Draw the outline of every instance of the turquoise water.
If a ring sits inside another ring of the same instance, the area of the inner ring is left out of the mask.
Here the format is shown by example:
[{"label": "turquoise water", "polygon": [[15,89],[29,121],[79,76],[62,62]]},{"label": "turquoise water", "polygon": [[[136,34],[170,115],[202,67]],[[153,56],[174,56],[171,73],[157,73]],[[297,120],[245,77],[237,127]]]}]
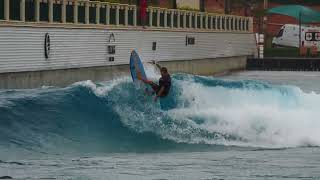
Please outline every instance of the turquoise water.
[{"label": "turquoise water", "polygon": [[[129,77],[102,83],[94,83],[90,81],[79,82],[65,88],[49,87],[27,90],[1,90],[0,97],[0,176],[8,176],[18,179],[215,179],[320,179],[320,110],[319,112],[320,96],[319,74],[315,73],[308,74],[277,72],[245,72],[217,78],[197,76],[185,74],[174,74],[172,94],[177,107],[166,112],[161,110],[159,102],[154,103],[151,97],[145,96],[143,90],[132,83]],[[153,74],[154,79],[158,76]]]}]

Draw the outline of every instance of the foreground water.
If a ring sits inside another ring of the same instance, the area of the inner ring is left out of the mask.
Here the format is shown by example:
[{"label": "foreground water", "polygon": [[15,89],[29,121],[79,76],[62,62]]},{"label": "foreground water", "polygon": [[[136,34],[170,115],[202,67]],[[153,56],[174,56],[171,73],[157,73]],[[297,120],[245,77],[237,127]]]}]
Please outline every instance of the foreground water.
[{"label": "foreground water", "polygon": [[98,84],[88,81],[80,82],[65,88],[46,87],[29,90],[1,90],[0,97],[0,176],[9,176],[16,179],[320,179],[320,123],[319,119],[320,91],[320,73],[278,72],[243,72],[219,78],[195,76],[184,74],[173,74],[173,94],[178,107],[169,111],[161,111],[159,103],[153,103],[152,99],[143,95],[143,91],[132,84],[129,77]]}]

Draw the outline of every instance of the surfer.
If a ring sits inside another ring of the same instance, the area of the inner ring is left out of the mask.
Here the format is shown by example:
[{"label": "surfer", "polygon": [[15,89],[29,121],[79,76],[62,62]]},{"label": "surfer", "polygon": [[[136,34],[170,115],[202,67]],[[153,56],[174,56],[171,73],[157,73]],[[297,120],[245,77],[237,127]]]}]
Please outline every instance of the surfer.
[{"label": "surfer", "polygon": [[151,86],[153,90],[156,95],[154,98],[155,102],[156,101],[158,97],[163,98],[168,96],[171,88],[171,77],[166,67],[161,67],[160,65],[156,64],[158,68],[159,67],[160,68],[161,76],[159,80],[159,84],[157,84],[150,80],[144,79],[142,79],[143,82],[147,84],[151,85]]}]

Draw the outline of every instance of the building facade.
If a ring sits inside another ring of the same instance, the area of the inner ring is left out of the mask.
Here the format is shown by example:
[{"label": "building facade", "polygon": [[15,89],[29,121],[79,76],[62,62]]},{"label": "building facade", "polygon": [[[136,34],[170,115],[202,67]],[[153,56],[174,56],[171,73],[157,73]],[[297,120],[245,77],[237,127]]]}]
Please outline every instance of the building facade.
[{"label": "building facade", "polygon": [[137,50],[144,61],[154,60],[169,67],[171,72],[183,72],[197,74],[208,75],[219,72],[245,68],[247,56],[252,56],[256,52],[254,36],[252,29],[252,18],[248,17],[227,15],[203,12],[155,7],[150,6],[147,10],[147,24],[143,27],[139,25],[138,7],[133,5],[81,0],[36,0],[32,1],[24,0],[0,0],[2,4],[0,12],[4,12],[0,18],[0,88],[31,88],[43,85],[66,85],[73,82],[90,79],[96,81],[108,80],[121,75],[128,75],[129,71],[128,67],[130,54],[133,49]]}]

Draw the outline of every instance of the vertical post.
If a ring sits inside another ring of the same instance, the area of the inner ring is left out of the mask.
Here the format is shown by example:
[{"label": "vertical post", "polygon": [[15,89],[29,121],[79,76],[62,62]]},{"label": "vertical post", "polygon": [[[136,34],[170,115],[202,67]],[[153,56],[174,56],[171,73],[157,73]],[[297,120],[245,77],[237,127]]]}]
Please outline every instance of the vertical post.
[{"label": "vertical post", "polygon": [[232,30],[235,31],[235,27],[236,17],[234,15],[232,18]]},{"label": "vertical post", "polygon": [[177,10],[177,28],[180,28],[181,20],[181,16],[180,18],[181,14],[180,10]]},{"label": "vertical post", "polygon": [[187,15],[186,17],[187,14],[186,13],[188,12],[184,11],[183,14],[183,28],[186,28],[187,20]]},{"label": "vertical post", "polygon": [[192,27],[193,22],[192,24],[192,19],[193,13],[192,12],[189,12],[189,28],[193,28]]},{"label": "vertical post", "polygon": [[164,12],[164,26],[166,29],[167,25],[167,9],[165,9]]},{"label": "vertical post", "polygon": [[137,26],[137,8],[138,7],[134,6],[133,11],[133,26]]},{"label": "vertical post", "polygon": [[211,15],[210,18],[211,23],[210,24],[210,29],[213,29],[213,20],[214,16]]},{"label": "vertical post", "polygon": [[74,18],[73,16],[73,22],[76,24],[78,24],[78,1],[76,1],[78,0],[74,1],[73,8],[73,14]]},{"label": "vertical post", "polygon": [[171,22],[170,27],[173,28],[174,28],[174,10],[169,11],[171,12],[170,16]]},{"label": "vertical post", "polygon": [[147,8],[149,9],[149,26],[152,27],[153,21],[152,22],[153,19],[153,15],[152,17],[153,13],[153,8],[151,7]]},{"label": "vertical post", "polygon": [[35,21],[38,22],[39,22],[40,18],[40,4],[39,0],[35,0]]},{"label": "vertical post", "polygon": [[229,18],[229,31],[233,30],[232,29],[232,17],[231,16],[227,17]]},{"label": "vertical post", "polygon": [[106,6],[106,25],[109,25],[110,23],[110,6],[109,2]]},{"label": "vertical post", "polygon": [[160,9],[157,9],[157,27],[160,27]]},{"label": "vertical post", "polygon": [[215,21],[214,22],[214,26],[216,30],[219,29],[218,24],[218,16],[214,16]]},{"label": "vertical post", "polygon": [[89,24],[89,12],[90,14],[89,3],[91,2],[87,1],[85,3],[85,24]]},{"label": "vertical post", "polygon": [[195,27],[197,30],[198,26],[198,13],[196,11],[195,16]]},{"label": "vertical post", "polygon": [[201,13],[200,16],[200,29],[204,28],[203,27],[203,13]]},{"label": "vertical post", "polygon": [[208,29],[209,28],[209,24],[208,26],[209,22],[209,17],[207,13],[206,12],[205,21],[205,29]]},{"label": "vertical post", "polygon": [[118,3],[116,6],[116,26],[120,25],[119,24],[119,19],[120,11],[120,7]]},{"label": "vertical post", "polygon": [[96,24],[100,24],[100,2],[97,2],[96,7]]},{"label": "vertical post", "polygon": [[49,0],[48,3],[48,17],[49,23],[53,23],[53,0]]},{"label": "vertical post", "polygon": [[20,0],[20,21],[26,22],[25,21],[25,0]]},{"label": "vertical post", "polygon": [[128,14],[129,9],[128,5],[125,5],[125,21],[124,19],[125,23],[124,21],[125,26],[128,26],[128,18],[129,12]]},{"label": "vertical post", "polygon": [[62,19],[62,23],[66,23],[66,0],[63,0],[62,3],[62,11],[61,9],[62,16],[61,14]]},{"label": "vertical post", "polygon": [[4,19],[7,21],[11,20],[10,19],[10,0],[4,0]]}]

